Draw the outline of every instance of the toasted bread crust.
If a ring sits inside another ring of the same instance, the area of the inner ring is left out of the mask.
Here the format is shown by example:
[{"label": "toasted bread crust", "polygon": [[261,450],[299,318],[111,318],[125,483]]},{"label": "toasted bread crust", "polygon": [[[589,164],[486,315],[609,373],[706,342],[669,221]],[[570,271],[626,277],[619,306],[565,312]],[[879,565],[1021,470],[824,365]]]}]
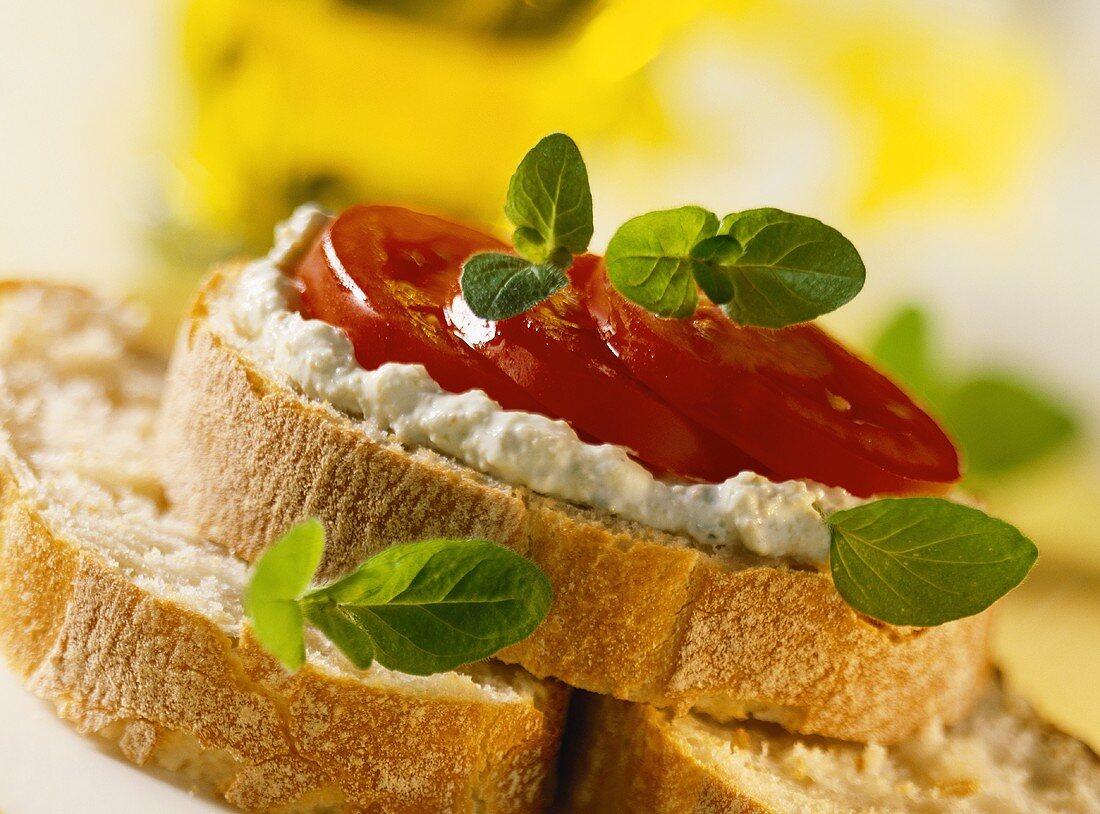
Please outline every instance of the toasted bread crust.
[{"label": "toasted bread crust", "polygon": [[[323,804],[335,811],[383,810],[390,812],[455,811],[533,812],[542,810],[549,789],[566,698],[564,689],[548,685],[541,709],[524,701],[494,703],[400,692],[306,669],[289,677],[248,637],[234,643],[211,621],[183,607],[149,595],[92,554],[55,537],[43,520],[17,498],[9,472],[0,474],[3,507],[0,540],[0,649],[37,695],[54,702],[60,713],[85,733],[97,733],[116,741],[127,756],[141,765],[151,761],[177,769],[186,761],[193,779],[246,811],[308,811]],[[179,754],[180,743],[191,744],[185,757]]]},{"label": "toasted bread crust", "polygon": [[56,534],[26,485],[29,470],[7,442],[0,439],[0,653],[36,695],[52,702],[80,731],[114,740],[128,758],[139,764],[153,762],[188,774],[199,787],[209,787],[246,812],[423,812],[534,812],[543,810],[553,786],[555,760],[568,694],[565,687],[547,681],[534,697],[405,687],[307,667],[290,676],[246,632],[240,640],[230,637],[214,621],[184,605],[152,595],[91,550]]},{"label": "toasted bread crust", "polygon": [[266,376],[207,327],[209,305],[236,269],[215,270],[200,292],[173,359],[159,429],[159,455],[171,500],[210,537],[249,559],[255,557],[269,541],[303,516],[318,515],[330,529],[324,572],[334,576],[389,544],[437,535],[487,537],[531,557],[549,574],[556,596],[550,615],[533,636],[499,655],[541,677],[552,676],[579,688],[683,711],[693,707],[722,719],[755,715],[777,721],[795,731],[863,741],[891,742],[904,738],[935,716],[951,722],[965,713],[987,680],[988,613],[931,629],[900,629],[863,619],[840,598],[827,574],[746,557],[743,562],[720,560],[691,548],[683,539],[651,531],[499,483],[427,450],[406,450],[371,435],[340,411],[306,400]]},{"label": "toasted bread crust", "polygon": [[563,797],[567,809],[574,814],[610,814],[614,812],[646,812],[650,814],[695,814],[699,812],[736,812],[740,814],[771,814],[775,812],[711,771],[683,751],[666,733],[662,711],[643,704],[633,704],[592,696],[574,698],[578,738],[564,774]]},{"label": "toasted bread crust", "polygon": [[[647,705],[633,704],[578,692],[573,699],[570,731],[576,735],[565,755],[561,798],[565,809],[575,814],[698,814],[702,812],[737,812],[741,814],[775,814],[786,812],[833,814],[842,810],[910,810],[905,784],[900,785],[894,805],[878,808],[866,800],[862,806],[803,793],[814,785],[814,772],[802,776],[795,768],[784,802],[777,802],[775,794],[762,794],[732,773],[700,761],[667,712]],[[1001,714],[1011,715],[1036,732],[1041,740],[1036,765],[1014,764],[1005,771],[1033,773],[1034,788],[1039,792],[1065,783],[1097,788],[1100,781],[1100,757],[1086,745],[1040,718],[1026,702],[1005,692],[998,680],[986,688],[985,715],[994,703]],[[978,792],[981,775],[961,775],[940,778],[941,804],[934,810],[985,811],[985,807],[961,805],[953,798]],[[755,736],[779,753],[784,745],[738,729],[727,729],[720,738],[732,755],[740,747],[750,749]],[[845,744],[812,738],[804,745],[816,749],[845,748]],[[1074,811],[1094,811],[1095,791],[1087,800],[1075,798]],[[962,751],[971,772],[978,772],[983,763],[968,751]],[[1007,796],[1019,810],[1029,810],[1028,801]],[[929,780],[936,783],[936,770],[930,771]],[[1004,748],[1004,742],[989,745]]]}]

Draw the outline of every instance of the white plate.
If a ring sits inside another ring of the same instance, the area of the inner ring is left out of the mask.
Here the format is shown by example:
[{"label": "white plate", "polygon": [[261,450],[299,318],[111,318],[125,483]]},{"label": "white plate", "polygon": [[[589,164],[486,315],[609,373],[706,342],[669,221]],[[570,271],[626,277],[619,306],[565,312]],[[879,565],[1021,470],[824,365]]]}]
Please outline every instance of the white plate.
[{"label": "white plate", "polygon": [[67,811],[89,814],[225,814],[233,809],[196,794],[167,772],[142,770],[129,763],[106,740],[81,736],[68,724],[57,718],[52,707],[27,692],[13,673],[0,661],[0,811],[4,814],[62,814]]}]

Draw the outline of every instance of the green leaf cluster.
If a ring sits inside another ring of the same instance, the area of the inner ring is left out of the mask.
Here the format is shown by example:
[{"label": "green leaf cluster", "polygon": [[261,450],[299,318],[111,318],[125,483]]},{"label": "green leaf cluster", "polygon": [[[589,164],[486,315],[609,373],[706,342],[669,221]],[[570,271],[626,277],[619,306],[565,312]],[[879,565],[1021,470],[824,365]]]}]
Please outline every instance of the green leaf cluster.
[{"label": "green leaf cluster", "polygon": [[929,316],[911,304],[900,309],[887,323],[871,344],[871,352],[877,362],[926,403],[938,414],[963,451],[968,465],[968,477],[982,479],[1009,473],[1032,462],[1065,445],[1078,435],[1078,423],[1069,409],[1041,388],[1018,375],[995,369],[979,370],[965,376],[957,376],[937,359]]},{"label": "green leaf cluster", "polygon": [[323,551],[324,535],[320,522],[312,519],[293,528],[259,558],[246,595],[246,609],[259,642],[291,671],[304,663],[304,620],[312,624],[336,645],[356,667],[367,668],[375,661],[390,669],[420,676],[444,671],[485,658],[533,633],[549,611],[553,593],[547,577],[534,563],[507,549],[487,541],[436,539],[394,546],[368,559],[359,568],[333,584],[309,591],[309,586]]},{"label": "green leaf cluster", "polygon": [[[848,302],[863,288],[866,270],[855,247],[836,230],[815,219],[768,208],[733,213],[722,219],[701,207],[688,206],[641,215],[624,223],[611,239],[605,256],[610,283],[625,297],[661,317],[686,318],[695,313],[700,289],[738,324],[776,328],[813,319]],[[586,251],[593,233],[593,206],[587,171],[577,145],[565,134],[548,135],[526,154],[510,180],[504,212],[514,226],[513,243],[517,254],[476,253],[462,265],[461,291],[472,311],[483,319],[500,320],[521,314],[568,285],[567,271],[575,255]]]},{"label": "green leaf cluster", "polygon": [[863,287],[866,269],[855,247],[836,230],[815,219],[770,208],[754,209],[728,215],[720,221],[715,214],[699,207],[690,206],[640,215],[624,224],[610,240],[605,258],[611,282],[623,296],[659,316],[680,318],[689,317],[698,306],[697,286],[737,324],[776,328],[813,319],[850,301]]},{"label": "green leaf cluster", "polygon": [[474,313],[484,319],[503,320],[524,312],[568,285],[566,273],[575,255],[586,252],[593,233],[593,206],[587,171],[577,145],[566,134],[554,133],[543,138],[524,157],[510,180],[505,206],[505,214],[514,227],[513,243],[518,255],[490,252],[475,254],[464,263],[460,280],[463,297]]},{"label": "green leaf cluster", "polygon": [[979,510],[939,498],[882,499],[831,514],[827,519],[831,534],[830,567],[837,590],[852,607],[879,620],[897,625],[932,626],[979,613],[1021,582],[1037,559],[1037,547],[1014,527]]}]

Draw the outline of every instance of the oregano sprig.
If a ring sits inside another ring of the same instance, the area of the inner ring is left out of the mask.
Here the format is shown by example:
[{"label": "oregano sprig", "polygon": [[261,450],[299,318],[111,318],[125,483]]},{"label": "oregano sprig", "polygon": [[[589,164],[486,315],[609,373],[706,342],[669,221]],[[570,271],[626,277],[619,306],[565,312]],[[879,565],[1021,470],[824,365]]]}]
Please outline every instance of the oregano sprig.
[{"label": "oregano sprig", "polygon": [[[622,225],[610,240],[605,257],[610,282],[625,298],[662,317],[689,318],[698,306],[700,290],[738,324],[775,328],[811,320],[850,301],[863,287],[866,269],[855,247],[836,230],[815,219],[768,207],[729,214],[720,221],[715,214],[695,205],[641,214]],[[464,263],[461,278],[462,294],[473,312],[484,319],[501,320],[523,313],[570,284],[567,272],[575,255],[586,251],[593,232],[592,199],[585,162],[573,140],[557,132],[542,139],[523,158],[509,183],[505,212],[514,227],[513,242],[517,255],[493,252],[475,254]]]},{"label": "oregano sprig", "polygon": [[442,672],[488,657],[533,633],[549,611],[553,591],[544,573],[534,563],[504,547],[482,540],[435,539],[395,546],[378,553],[339,581],[311,591],[310,586],[324,547],[324,528],[316,519],[297,524],[267,550],[257,562],[245,596],[245,607],[258,641],[291,672],[301,667],[305,660],[304,624],[307,620],[335,644],[356,667],[367,668],[375,661],[388,668],[419,676]]},{"label": "oregano sprig", "polygon": [[586,251],[593,232],[593,210],[587,171],[579,150],[571,138],[560,132],[543,137],[525,156],[510,180],[505,206],[505,214],[514,227],[513,242],[517,255],[494,252],[477,253],[464,262],[460,282],[463,297],[474,313],[485,319],[502,320],[523,313],[569,284],[566,273],[575,255]]},{"label": "oregano sprig", "polygon": [[737,324],[776,328],[813,319],[848,302],[863,288],[866,270],[854,246],[837,231],[817,220],[771,208],[757,209],[731,214],[722,219],[704,209],[695,206],[654,212],[631,219],[614,234],[607,248],[606,261],[610,281],[623,296],[659,316],[686,317],[695,312],[698,287]]}]

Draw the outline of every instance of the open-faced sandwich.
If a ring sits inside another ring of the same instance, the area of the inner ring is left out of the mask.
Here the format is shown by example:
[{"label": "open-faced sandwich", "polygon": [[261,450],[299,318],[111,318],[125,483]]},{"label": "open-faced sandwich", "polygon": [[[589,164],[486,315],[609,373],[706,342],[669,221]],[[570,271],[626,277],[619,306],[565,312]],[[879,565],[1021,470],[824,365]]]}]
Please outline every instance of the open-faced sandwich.
[{"label": "open-faced sandwich", "polygon": [[[170,498],[213,540],[251,560],[294,521],[316,515],[329,530],[321,578],[337,577],[386,545],[435,536],[482,537],[510,547],[539,564],[554,586],[553,608],[537,632],[499,657],[586,690],[679,710],[695,709],[724,720],[752,715],[803,733],[887,742],[908,736],[934,716],[951,722],[966,712],[987,681],[988,604],[1024,576],[1035,549],[1008,525],[941,497],[959,477],[958,453],[935,421],[889,380],[813,324],[795,324],[856,293],[864,268],[850,243],[821,222],[768,209],[718,219],[698,206],[653,213],[623,225],[602,258],[583,254],[592,230],[587,178],[572,141],[551,135],[523,160],[508,194],[520,258],[494,237],[432,216],[388,206],[355,207],[334,218],[307,206],[282,226],[272,252],[251,263],[221,268],[208,277],[183,328],[172,365],[159,433],[159,459]],[[698,279],[710,298],[699,304]]]},{"label": "open-faced sandwich", "polygon": [[[556,806],[578,812],[1100,812],[1100,763],[1084,745],[1049,728],[990,677],[989,606],[1023,579],[1037,554],[1030,540],[957,493],[960,458],[939,425],[908,394],[809,321],[851,299],[863,285],[864,267],[852,244],[822,222],[768,208],[723,217],[692,206],[635,217],[616,232],[602,258],[587,253],[593,214],[585,167],[572,140],[555,133],[525,156],[507,192],[514,246],[445,219],[392,206],[357,206],[335,216],[305,205],[280,227],[268,256],[215,269],[201,286],[168,369],[136,348],[134,315],[74,290],[13,283],[0,290],[0,650],[34,690],[83,730],[114,740],[131,760],[176,768],[248,812],[530,812]],[[567,725],[568,685],[581,689]]]}]

